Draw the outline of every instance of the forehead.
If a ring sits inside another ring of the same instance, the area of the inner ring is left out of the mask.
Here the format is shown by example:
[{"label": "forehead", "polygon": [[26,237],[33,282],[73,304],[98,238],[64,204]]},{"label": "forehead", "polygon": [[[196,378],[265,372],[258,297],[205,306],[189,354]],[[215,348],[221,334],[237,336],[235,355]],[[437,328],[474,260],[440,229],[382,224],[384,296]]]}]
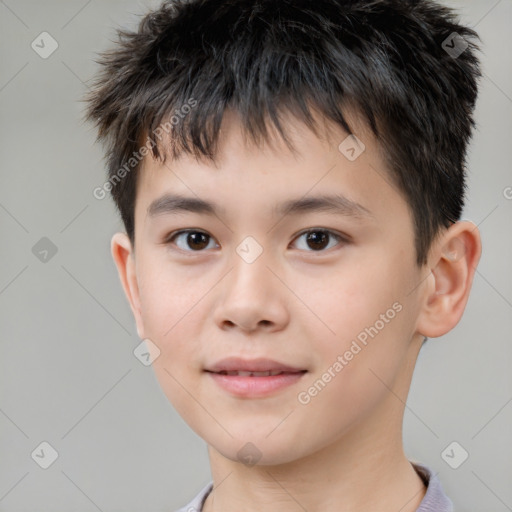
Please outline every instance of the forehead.
[{"label": "forehead", "polygon": [[227,111],[222,121],[215,160],[199,160],[183,152],[176,161],[167,156],[165,163],[146,156],[139,174],[137,188],[136,216],[151,217],[164,212],[194,210],[203,214],[221,213],[226,216],[232,206],[240,215],[251,207],[261,214],[278,215],[290,208],[296,212],[307,209],[306,203],[321,197],[342,197],[337,206],[355,214],[378,215],[379,211],[389,209],[389,204],[405,203],[393,183],[385,166],[379,145],[370,130],[355,116],[351,116],[349,122],[357,139],[324,118],[316,116],[317,134],[313,133],[307,126],[290,115],[284,116],[281,121],[292,148],[287,146],[274,126],[270,124],[268,141],[257,143],[246,136],[238,114]]}]

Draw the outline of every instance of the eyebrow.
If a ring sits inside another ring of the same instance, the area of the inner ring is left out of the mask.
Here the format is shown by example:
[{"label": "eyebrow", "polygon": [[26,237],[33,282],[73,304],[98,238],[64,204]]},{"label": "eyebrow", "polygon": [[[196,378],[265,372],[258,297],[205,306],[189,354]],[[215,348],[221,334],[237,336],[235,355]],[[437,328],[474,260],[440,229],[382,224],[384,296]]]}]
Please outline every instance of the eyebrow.
[{"label": "eyebrow", "polygon": [[366,208],[360,204],[340,194],[332,194],[319,196],[303,197],[299,199],[294,199],[284,202],[274,209],[274,212],[279,215],[292,214],[296,214],[312,212],[327,212],[356,218],[373,217],[373,214]]},{"label": "eyebrow", "polygon": [[[327,212],[357,218],[361,218],[374,217],[372,213],[366,208],[360,204],[340,194],[303,197],[286,201],[274,207],[273,212],[274,215],[294,215],[312,212]],[[225,214],[225,209],[211,202],[202,199],[171,194],[165,194],[165,195],[153,201],[148,208],[147,211],[149,217],[155,217],[161,215],[174,214],[182,212],[189,212],[213,216],[217,216]]]}]

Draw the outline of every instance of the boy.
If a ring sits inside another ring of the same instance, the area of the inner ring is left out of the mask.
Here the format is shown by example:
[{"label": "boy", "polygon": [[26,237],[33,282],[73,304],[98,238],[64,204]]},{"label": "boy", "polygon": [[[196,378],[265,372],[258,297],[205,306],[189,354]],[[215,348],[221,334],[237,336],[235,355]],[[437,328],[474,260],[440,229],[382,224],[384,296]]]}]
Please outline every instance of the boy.
[{"label": "boy", "polygon": [[88,116],[99,127],[99,138],[107,143],[109,179],[94,195],[111,191],[127,231],[112,238],[112,253],[140,335],[152,352],[154,370],[165,394],[184,419],[207,443],[213,479],[182,511],[225,512],[245,511],[376,512],[450,511],[453,507],[430,468],[409,461],[403,451],[401,430],[405,403],[418,353],[425,338],[442,336],[458,323],[466,304],[481,249],[479,230],[470,221],[460,221],[464,198],[466,149],[471,135],[479,72],[474,31],[457,23],[451,11],[431,1],[307,0],[181,0],[166,3],[143,19],[137,32],[122,32],[117,46],[102,57],[102,71],[88,99]]}]

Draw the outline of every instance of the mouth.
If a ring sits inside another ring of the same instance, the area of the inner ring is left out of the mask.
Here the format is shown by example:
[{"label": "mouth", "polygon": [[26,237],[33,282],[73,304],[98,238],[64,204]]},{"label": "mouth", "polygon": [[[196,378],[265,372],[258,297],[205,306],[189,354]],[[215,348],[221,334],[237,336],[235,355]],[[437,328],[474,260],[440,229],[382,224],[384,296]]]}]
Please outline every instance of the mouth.
[{"label": "mouth", "polygon": [[293,366],[271,359],[264,358],[250,359],[245,359],[237,357],[229,357],[218,361],[204,370],[215,373],[224,373],[228,374],[233,372],[254,374],[254,376],[268,376],[268,371],[272,374],[287,373],[294,373],[307,371],[299,366]]},{"label": "mouth", "polygon": [[303,373],[307,370],[302,370],[295,372],[291,372],[275,370],[261,371],[236,371],[238,370],[230,371],[226,371],[224,370],[219,372],[211,372],[216,373],[220,375],[237,376],[246,377],[264,377],[275,376],[285,374]]},{"label": "mouth", "polygon": [[298,382],[308,370],[284,364],[274,360],[264,359],[245,360],[238,358],[227,358],[204,370],[220,388],[232,395],[243,398],[259,398],[272,395]]}]

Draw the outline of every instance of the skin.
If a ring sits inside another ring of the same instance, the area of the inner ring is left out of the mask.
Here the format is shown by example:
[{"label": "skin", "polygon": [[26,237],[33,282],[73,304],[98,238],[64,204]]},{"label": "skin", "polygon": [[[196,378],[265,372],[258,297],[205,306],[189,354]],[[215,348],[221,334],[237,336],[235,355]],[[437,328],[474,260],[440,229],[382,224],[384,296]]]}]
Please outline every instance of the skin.
[{"label": "skin", "polygon": [[[347,135],[340,127],[328,126],[328,136],[318,137],[297,121],[286,117],[285,127],[299,153],[293,155],[275,135],[273,147],[245,143],[236,114],[227,113],[223,119],[217,165],[185,156],[176,161],[159,162],[146,157],[138,181],[135,214],[135,249],[124,232],[113,235],[112,253],[141,338],[151,340],[161,351],[152,366],[166,396],[191,428],[207,442],[214,486],[204,506],[205,512],[258,511],[415,512],[426,490],[402,449],[402,419],[414,367],[424,337],[438,337],[456,326],[464,310],[481,250],[480,234],[473,222],[461,221],[442,231],[432,245],[426,266],[417,267],[411,211],[403,195],[391,184],[375,139],[360,125],[356,133],[367,149],[352,163],[337,148]],[[248,358],[265,357],[308,370],[299,382],[266,398],[238,398],[221,389],[203,369],[228,355]],[[287,200],[333,193],[342,194],[371,212],[365,217],[323,211],[276,215],[272,208]],[[372,326],[397,302],[402,309],[305,405],[297,397],[319,379],[365,328]],[[211,201],[225,209],[216,216],[184,211],[149,216],[149,205],[167,192]],[[301,232],[323,228],[348,238],[345,242],[330,237],[327,247],[317,251]],[[252,236],[264,251],[249,265],[235,250],[246,236]],[[192,228],[211,235],[200,251],[188,246],[186,234],[169,241],[175,231]],[[237,454],[248,441],[258,448],[258,464],[246,465]]]}]

